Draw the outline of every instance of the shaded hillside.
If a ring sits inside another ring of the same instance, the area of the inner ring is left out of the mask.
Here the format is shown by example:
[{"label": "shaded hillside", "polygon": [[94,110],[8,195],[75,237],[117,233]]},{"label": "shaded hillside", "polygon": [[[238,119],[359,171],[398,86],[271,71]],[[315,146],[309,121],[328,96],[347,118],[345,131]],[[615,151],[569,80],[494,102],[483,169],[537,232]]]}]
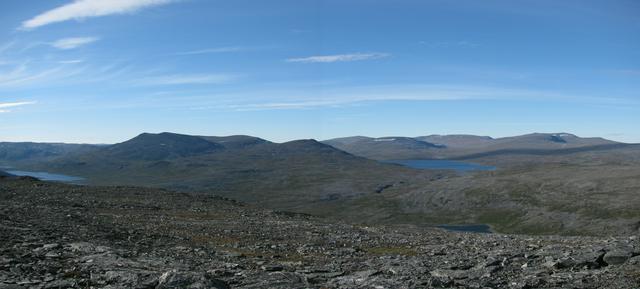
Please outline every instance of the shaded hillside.
[{"label": "shaded hillside", "polygon": [[488,159],[492,158],[505,160],[515,155],[512,159],[518,159],[517,155],[522,155],[525,160],[535,156],[569,155],[574,153],[587,152],[606,151],[627,148],[637,146],[633,144],[613,143],[611,144],[605,144],[589,146],[571,147],[567,148],[549,149],[520,148],[506,149],[500,149],[483,152],[466,154],[461,156],[452,156],[447,159],[455,160]]},{"label": "shaded hillside", "polygon": [[[357,137],[334,139],[323,142],[359,156],[380,160],[409,159],[467,159],[487,155],[512,154],[538,154],[553,153],[557,151],[569,153],[587,150],[591,148],[597,149],[616,148],[625,145],[601,138],[582,138],[571,134],[563,133],[546,134],[542,133],[535,133],[520,136],[500,138],[493,138],[484,136],[462,135],[435,135],[412,138],[380,138],[376,139],[363,137]],[[388,140],[387,142],[377,140]]]},{"label": "shaded hillside", "polygon": [[391,137],[377,138],[359,137],[352,137],[333,139],[322,142],[324,143],[356,155],[368,158],[381,160],[388,159],[430,158],[435,158],[440,155],[445,146],[432,143],[414,138],[404,137]]},{"label": "shaded hillside", "polygon": [[263,139],[255,137],[243,135],[235,135],[231,136],[223,136],[225,137],[217,136],[199,136],[202,138],[210,142],[212,142],[222,146],[228,149],[233,149],[244,148],[256,145],[264,144],[269,142]]}]

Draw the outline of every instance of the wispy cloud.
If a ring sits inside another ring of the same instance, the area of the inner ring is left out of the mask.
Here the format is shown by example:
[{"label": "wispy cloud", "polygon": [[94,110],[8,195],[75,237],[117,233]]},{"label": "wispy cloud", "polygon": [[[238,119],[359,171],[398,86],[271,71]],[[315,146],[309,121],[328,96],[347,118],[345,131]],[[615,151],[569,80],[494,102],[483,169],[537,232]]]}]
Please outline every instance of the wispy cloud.
[{"label": "wispy cloud", "polygon": [[0,56],[7,51],[13,46],[14,46],[15,42],[10,42],[0,45]]},{"label": "wispy cloud", "polygon": [[60,72],[59,68],[54,68],[43,70],[37,71],[33,71],[28,67],[26,63],[21,63],[21,64],[13,66],[10,70],[0,71],[0,87],[18,86],[27,83],[41,79],[46,78],[50,76]]},{"label": "wispy cloud", "polygon": [[[201,105],[197,105],[193,102],[192,108],[203,109],[215,109],[241,111],[280,110],[289,110],[310,109],[328,107],[332,108],[362,105],[368,103],[387,101],[472,101],[484,100],[503,101],[547,101],[571,103],[619,103],[619,99],[594,96],[576,95],[550,91],[492,87],[458,85],[454,86],[436,85],[381,85],[359,87],[324,89],[318,92],[311,90],[292,90],[286,91],[261,90],[257,92],[242,93],[234,95],[214,96],[203,98]],[[224,105],[219,104],[224,99],[231,101]],[[208,99],[215,99],[217,103],[207,103]]]},{"label": "wispy cloud", "polygon": [[529,96],[527,91],[519,91],[493,88],[436,86],[420,85],[393,85],[387,86],[382,85],[378,86],[371,86],[331,89],[327,89],[318,94],[312,92],[294,91],[263,91],[260,97],[253,96],[248,98],[262,99],[266,96],[272,96],[270,100],[255,102],[240,103],[227,105],[221,108],[230,109],[238,111],[283,110],[308,109],[326,107],[343,107],[357,105],[368,102],[385,101],[446,101],[494,99]]},{"label": "wispy cloud", "polygon": [[144,8],[161,5],[177,1],[175,0],[75,0],[74,2],[52,9],[23,22],[21,26],[22,29],[32,29],[51,24],[71,20],[80,20],[93,17],[97,17],[118,14],[132,13]]},{"label": "wispy cloud", "polygon": [[0,89],[31,88],[37,86],[44,86],[48,85],[59,86],[68,86],[72,83],[86,78],[95,74],[89,65],[70,65],[70,63],[81,63],[73,60],[57,59],[48,57],[44,58],[24,57],[19,53],[18,54],[12,53],[12,61],[4,65],[0,65]]},{"label": "wispy cloud", "polygon": [[224,47],[210,48],[197,50],[182,52],[175,53],[175,55],[189,55],[208,54],[222,53],[237,52],[246,50],[250,49],[246,47],[234,46],[227,46],[229,47]]},{"label": "wispy cloud", "polygon": [[75,64],[82,63],[85,61],[81,59],[74,59],[70,60],[61,60],[56,63],[63,64]]},{"label": "wispy cloud", "polygon": [[73,49],[92,43],[99,40],[99,38],[95,37],[74,37],[70,38],[66,38],[60,39],[50,44],[54,47],[63,50]]},{"label": "wispy cloud", "polygon": [[605,70],[605,72],[607,72],[620,75],[633,76],[640,76],[640,69],[614,69],[610,70]]},{"label": "wispy cloud", "polygon": [[7,102],[1,103],[0,101],[0,113],[5,113],[10,112],[9,108],[12,108],[27,105],[35,104],[37,102],[33,101],[28,101],[26,102]]},{"label": "wispy cloud", "polygon": [[385,58],[391,55],[387,53],[354,53],[352,54],[324,55],[322,56],[314,56],[299,58],[291,58],[286,60],[287,62],[304,63],[323,63],[344,62],[359,61],[376,59]]},{"label": "wispy cloud", "polygon": [[169,75],[149,77],[139,79],[134,81],[134,84],[141,85],[174,85],[197,84],[222,84],[234,81],[240,76],[232,74],[179,74],[177,75]]},{"label": "wispy cloud", "polygon": [[471,41],[462,40],[460,41],[442,41],[436,42],[420,41],[419,43],[422,45],[433,48],[446,48],[459,47],[474,48],[480,46],[479,44]]},{"label": "wispy cloud", "polygon": [[238,111],[249,111],[272,110],[285,110],[302,109],[306,109],[318,107],[332,107],[343,106],[347,103],[337,100],[317,100],[315,101],[282,102],[260,103],[251,104],[229,105],[224,107]]}]

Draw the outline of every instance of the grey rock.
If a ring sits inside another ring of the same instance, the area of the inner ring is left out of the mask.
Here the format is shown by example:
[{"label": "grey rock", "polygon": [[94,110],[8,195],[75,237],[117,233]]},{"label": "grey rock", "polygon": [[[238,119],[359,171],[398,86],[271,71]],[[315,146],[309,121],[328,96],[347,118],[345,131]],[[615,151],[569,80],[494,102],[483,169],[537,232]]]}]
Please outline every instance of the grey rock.
[{"label": "grey rock", "polygon": [[202,274],[190,272],[179,272],[176,270],[171,270],[164,273],[159,277],[156,289],[182,288],[199,289],[213,288],[218,289],[230,289],[229,285],[223,281],[213,278],[207,274]]},{"label": "grey rock", "polygon": [[0,283],[0,289],[22,289],[25,287],[16,284],[12,284]]},{"label": "grey rock", "polygon": [[68,279],[65,279],[61,280],[57,280],[47,283],[44,287],[44,289],[48,289],[67,288],[73,288],[76,284],[77,283],[72,280]]},{"label": "grey rock", "polygon": [[[559,269],[568,268],[581,268],[586,267],[590,269],[596,269],[606,265],[603,261],[603,257],[605,256],[605,252],[600,250],[592,250],[594,251],[579,252],[581,253],[571,255],[560,259],[553,263],[552,263],[554,267]],[[548,265],[550,263],[544,263]]]},{"label": "grey rock", "polygon": [[284,267],[281,265],[274,264],[270,265],[265,265],[261,266],[261,269],[265,271],[271,272],[280,271],[284,270]]},{"label": "grey rock", "polygon": [[619,248],[608,252],[604,255],[603,260],[605,262],[609,265],[619,265],[624,263],[633,256],[633,251],[629,248]]}]

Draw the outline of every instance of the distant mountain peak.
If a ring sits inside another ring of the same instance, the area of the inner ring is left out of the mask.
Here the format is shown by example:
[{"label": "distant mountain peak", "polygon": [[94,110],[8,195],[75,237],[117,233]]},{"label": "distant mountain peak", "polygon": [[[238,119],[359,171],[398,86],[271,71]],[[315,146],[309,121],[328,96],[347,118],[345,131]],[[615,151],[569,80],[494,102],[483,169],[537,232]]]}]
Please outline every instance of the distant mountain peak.
[{"label": "distant mountain peak", "polygon": [[382,137],[384,138],[377,138],[373,139],[373,141],[378,142],[397,141],[396,140],[396,138]]},{"label": "distant mountain peak", "polygon": [[282,143],[282,145],[302,145],[306,146],[323,147],[329,147],[329,146],[318,141],[314,139],[302,139],[298,140],[295,140],[287,142]]},{"label": "distant mountain peak", "polygon": [[268,141],[257,137],[245,135],[232,135],[230,136],[198,136],[201,138],[213,143],[219,144],[228,149],[238,149],[245,148],[257,145],[272,143]]},{"label": "distant mountain peak", "polygon": [[556,133],[552,134],[552,135],[560,137],[573,137],[575,138],[579,137],[573,134],[567,133],[562,132],[564,133]]},{"label": "distant mountain peak", "polygon": [[135,160],[135,159],[146,160],[159,160],[176,157],[183,157],[212,152],[223,148],[220,144],[213,143],[199,137],[187,135],[165,132],[156,134],[150,133],[143,133],[127,141],[110,146],[104,149],[113,157]]}]

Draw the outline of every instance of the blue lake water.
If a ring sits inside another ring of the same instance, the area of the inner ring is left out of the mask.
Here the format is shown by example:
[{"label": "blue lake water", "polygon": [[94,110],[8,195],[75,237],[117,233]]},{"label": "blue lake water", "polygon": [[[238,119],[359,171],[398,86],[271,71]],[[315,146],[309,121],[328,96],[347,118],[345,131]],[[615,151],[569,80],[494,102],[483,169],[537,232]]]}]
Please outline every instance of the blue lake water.
[{"label": "blue lake water", "polygon": [[437,227],[445,229],[451,231],[467,232],[482,233],[492,233],[490,226],[482,224],[474,224],[472,225],[441,225],[437,226]]},{"label": "blue lake water", "polygon": [[477,164],[473,163],[457,161],[445,160],[392,160],[387,162],[401,165],[412,168],[419,169],[449,170],[454,170],[459,173],[464,173],[472,171],[488,171],[495,170],[496,167]]},{"label": "blue lake water", "polygon": [[85,180],[84,178],[59,174],[55,174],[44,172],[34,172],[26,171],[12,170],[8,170],[7,173],[17,176],[28,176],[37,178],[44,181],[52,181],[68,183],[80,183]]}]

